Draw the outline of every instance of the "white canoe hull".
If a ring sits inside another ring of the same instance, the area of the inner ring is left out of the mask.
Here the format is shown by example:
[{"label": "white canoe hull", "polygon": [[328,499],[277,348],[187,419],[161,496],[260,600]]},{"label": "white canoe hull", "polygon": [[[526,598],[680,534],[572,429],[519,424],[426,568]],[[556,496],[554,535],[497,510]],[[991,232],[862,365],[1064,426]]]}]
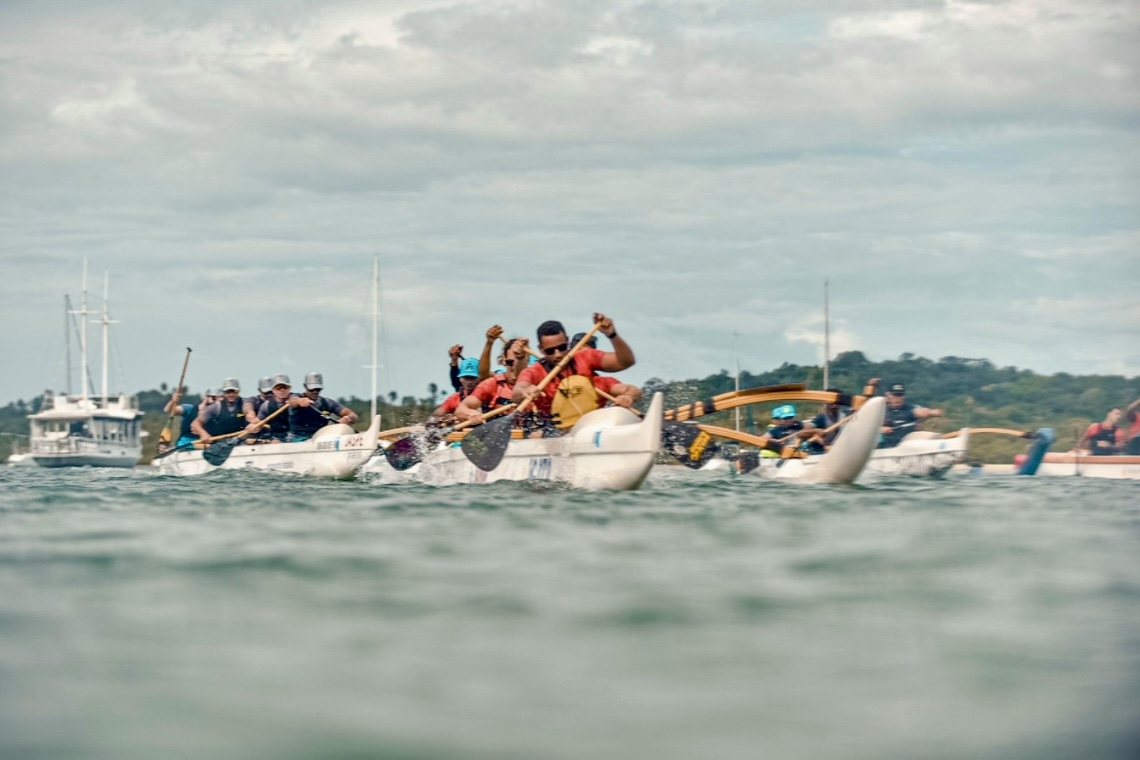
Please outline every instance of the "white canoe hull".
[{"label": "white canoe hull", "polygon": [[854,482],[864,470],[871,458],[879,439],[885,412],[885,400],[878,396],[865,402],[845,426],[828,453],[801,459],[775,459],[761,458],[760,465],[748,474],[761,477],[812,484],[849,484]]},{"label": "white canoe hull", "polygon": [[1039,476],[1072,476],[1114,479],[1140,479],[1140,456],[1103,456],[1081,455],[1070,452],[1064,453],[1046,453],[1035,473]]},{"label": "white canoe hull", "polygon": [[969,429],[962,429],[955,438],[942,438],[937,433],[915,432],[908,435],[895,447],[876,449],[872,454],[865,471],[869,475],[931,477],[940,477],[965,459],[968,445]]},{"label": "white canoe hull", "polygon": [[397,471],[381,456],[375,457],[360,473],[361,478],[377,484],[419,483],[439,486],[461,484],[477,484],[504,481],[549,481],[589,490],[631,490],[639,487],[649,473],[660,445],[663,414],[663,398],[660,393],[655,394],[643,420],[624,408],[610,407],[588,413],[564,435],[558,438],[511,440],[500,464],[493,470],[486,472],[475,467],[456,445],[427,452],[422,462],[404,471]]},{"label": "white canoe hull", "polygon": [[185,476],[202,475],[219,469],[232,470],[252,470],[287,473],[314,477],[350,480],[375,451],[380,420],[378,415],[366,431],[358,432],[344,424],[330,425],[320,430],[308,441],[289,443],[260,443],[235,445],[226,461],[217,467],[206,461],[201,450],[182,451],[153,460],[152,464],[161,474]]}]

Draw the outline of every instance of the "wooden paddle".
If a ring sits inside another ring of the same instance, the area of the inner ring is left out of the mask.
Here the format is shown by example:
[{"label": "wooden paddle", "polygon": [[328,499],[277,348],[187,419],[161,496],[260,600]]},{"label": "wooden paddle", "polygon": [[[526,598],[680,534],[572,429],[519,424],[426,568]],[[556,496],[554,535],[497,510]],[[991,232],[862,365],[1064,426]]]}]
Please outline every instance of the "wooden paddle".
[{"label": "wooden paddle", "polygon": [[203,457],[208,463],[214,466],[219,466],[227,460],[235,446],[239,444],[246,436],[260,428],[279,415],[291,408],[287,402],[277,410],[262,420],[258,421],[253,429],[246,429],[233,434],[227,434],[232,436],[211,444],[203,451]]},{"label": "wooden paddle", "polygon": [[[533,403],[533,397],[528,397],[521,402],[511,414],[475,428],[464,439],[461,445],[462,452],[475,466],[484,471],[492,471],[502,461],[511,437],[511,432],[516,414],[523,412]],[[547,374],[535,388],[536,393],[542,391],[569,363],[575,355],[601,327],[600,321],[594,325],[563,357]]]},{"label": "wooden paddle", "polygon": [[[172,405],[172,410],[162,431],[160,432],[158,444],[169,446],[173,438],[171,426],[175,416],[174,409]],[[192,349],[187,347],[185,356],[179,380],[174,392],[174,395],[180,398],[187,369]]]}]

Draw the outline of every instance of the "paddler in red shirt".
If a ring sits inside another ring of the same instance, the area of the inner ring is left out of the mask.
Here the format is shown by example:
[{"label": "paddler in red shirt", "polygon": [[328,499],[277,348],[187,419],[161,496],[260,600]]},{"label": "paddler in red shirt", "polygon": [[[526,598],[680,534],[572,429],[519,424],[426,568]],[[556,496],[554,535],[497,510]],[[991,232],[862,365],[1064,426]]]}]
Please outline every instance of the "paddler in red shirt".
[{"label": "paddler in red shirt", "polygon": [[[598,408],[602,408],[612,401],[613,405],[630,408],[641,399],[643,394],[641,389],[631,384],[621,382],[612,376],[602,375],[595,375],[593,382],[595,388],[600,392],[598,396]],[[570,341],[571,346],[576,345],[581,339],[585,337],[585,333],[577,333]],[[596,348],[597,341],[596,336],[591,336],[585,345],[589,348]],[[608,394],[612,399],[606,397],[601,393]]]},{"label": "paddler in red shirt", "polygon": [[519,337],[511,341],[504,351],[500,360],[506,370],[495,374],[479,383],[470,394],[460,402],[455,411],[456,418],[461,421],[472,420],[472,424],[481,424],[483,413],[489,412],[494,408],[512,403],[513,391],[519,377],[527,366],[529,357],[527,339]]},{"label": "paddler in red shirt", "polygon": [[598,406],[593,383],[596,377],[595,371],[618,372],[634,365],[635,357],[631,348],[618,334],[611,318],[596,312],[592,319],[599,327],[599,331],[612,341],[613,351],[609,352],[584,347],[575,354],[565,369],[540,392],[535,389],[546,376],[564,357],[571,347],[565,329],[560,322],[552,320],[542,323],[537,330],[538,347],[544,357],[522,372],[514,388],[513,401],[518,404],[527,398],[532,398],[535,412],[532,424],[532,435],[559,435],[556,426],[567,427],[568,415],[562,412],[561,407],[580,416],[583,411]]}]

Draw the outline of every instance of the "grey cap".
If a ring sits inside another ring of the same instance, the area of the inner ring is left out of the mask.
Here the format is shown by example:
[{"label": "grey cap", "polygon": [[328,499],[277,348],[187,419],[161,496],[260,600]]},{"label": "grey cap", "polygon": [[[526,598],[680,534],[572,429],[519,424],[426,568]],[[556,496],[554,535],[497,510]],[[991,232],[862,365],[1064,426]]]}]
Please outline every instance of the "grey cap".
[{"label": "grey cap", "polygon": [[283,384],[291,387],[291,382],[287,374],[278,374],[272,377],[272,386],[275,386]]},{"label": "grey cap", "polygon": [[304,388],[311,390],[318,390],[323,389],[323,378],[321,374],[316,372],[309,372],[304,379]]},{"label": "grey cap", "polygon": [[223,381],[222,387],[222,391],[232,390],[236,390],[240,391],[240,385],[239,381],[235,378],[228,378]]},{"label": "grey cap", "polygon": [[273,379],[269,376],[264,376],[259,379],[257,386],[259,392],[264,393],[271,391],[273,386]]},{"label": "grey cap", "polygon": [[206,390],[205,395],[211,397],[217,397],[222,395],[221,390],[215,387],[214,388],[210,388]]}]

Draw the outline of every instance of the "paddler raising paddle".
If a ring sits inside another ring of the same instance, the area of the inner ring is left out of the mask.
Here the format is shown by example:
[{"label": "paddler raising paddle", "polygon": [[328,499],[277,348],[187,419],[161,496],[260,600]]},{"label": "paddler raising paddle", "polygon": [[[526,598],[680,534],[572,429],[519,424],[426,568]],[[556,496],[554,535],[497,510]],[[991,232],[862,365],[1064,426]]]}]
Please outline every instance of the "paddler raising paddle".
[{"label": "paddler raising paddle", "polygon": [[472,392],[461,401],[455,410],[455,417],[461,421],[469,421],[473,425],[482,424],[484,414],[494,409],[511,403],[514,389],[519,377],[528,364],[529,356],[527,339],[519,337],[511,341],[504,352],[502,362],[505,368],[505,372],[497,373],[479,382]]},{"label": "paddler raising paddle", "polygon": [[537,387],[571,349],[567,334],[561,322],[550,320],[543,323],[537,329],[538,348],[544,357],[539,361],[523,370],[514,388],[513,399],[516,404],[528,398],[533,400],[534,413],[527,426],[532,437],[560,435],[558,428],[569,428],[583,413],[598,408],[597,397],[594,389],[595,371],[618,372],[635,365],[635,357],[631,348],[618,334],[612,320],[603,314],[595,313],[592,318],[599,331],[611,340],[613,351],[607,352],[591,348],[584,348],[578,351],[564,370],[540,392]]}]

